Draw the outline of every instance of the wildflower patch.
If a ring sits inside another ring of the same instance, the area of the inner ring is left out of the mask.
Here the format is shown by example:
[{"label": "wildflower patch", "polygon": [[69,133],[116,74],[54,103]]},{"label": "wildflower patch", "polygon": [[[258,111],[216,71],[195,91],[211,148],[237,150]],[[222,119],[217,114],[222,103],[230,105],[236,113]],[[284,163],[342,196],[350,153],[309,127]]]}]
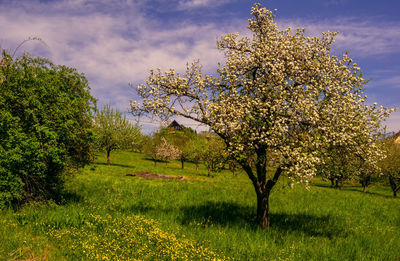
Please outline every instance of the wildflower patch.
[{"label": "wildflower patch", "polygon": [[103,216],[91,214],[80,228],[75,227],[71,227],[67,229],[55,229],[55,227],[51,227],[47,234],[59,241],[60,244],[68,244],[73,253],[76,253],[76,257],[84,255],[87,259],[94,260],[226,260],[216,253],[198,244],[182,238],[178,238],[173,234],[164,231],[160,229],[156,221],[138,216],[127,216],[123,219],[115,219],[110,215]]}]

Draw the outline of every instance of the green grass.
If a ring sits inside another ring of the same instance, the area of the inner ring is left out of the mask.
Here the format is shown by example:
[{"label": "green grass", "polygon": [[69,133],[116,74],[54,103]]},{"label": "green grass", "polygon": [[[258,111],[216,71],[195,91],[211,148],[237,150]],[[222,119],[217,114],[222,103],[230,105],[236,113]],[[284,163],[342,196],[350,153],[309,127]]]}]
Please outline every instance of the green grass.
[{"label": "green grass", "polygon": [[[255,225],[256,196],[248,178],[241,172],[236,178],[227,170],[208,178],[204,166],[196,173],[194,165],[187,163],[182,171],[179,162],[171,162],[166,169],[164,163],[158,163],[154,169],[153,163],[142,154],[120,151],[111,154],[111,166],[105,165],[105,157],[102,153],[93,165],[87,167],[80,173],[66,180],[67,193],[65,203],[60,206],[50,202],[27,205],[16,212],[6,211],[0,212],[0,260],[18,260],[22,259],[41,260],[173,260],[202,260],[223,259],[246,260],[400,260],[400,207],[398,199],[392,198],[390,188],[380,185],[372,186],[366,194],[357,186],[346,186],[344,191],[330,188],[328,184],[316,178],[308,191],[301,184],[290,189],[285,178],[281,179],[271,195],[271,212],[272,228],[261,229]],[[190,180],[175,180],[145,179],[125,175],[143,170],[169,175],[190,177]]]}]

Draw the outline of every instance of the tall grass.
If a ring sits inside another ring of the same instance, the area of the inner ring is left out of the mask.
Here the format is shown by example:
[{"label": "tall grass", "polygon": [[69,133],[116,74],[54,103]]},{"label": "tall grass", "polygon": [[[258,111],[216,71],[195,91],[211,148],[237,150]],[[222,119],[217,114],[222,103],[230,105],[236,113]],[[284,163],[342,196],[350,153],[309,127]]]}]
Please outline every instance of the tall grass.
[{"label": "tall grass", "polygon": [[[344,192],[331,188],[317,177],[308,190],[300,185],[290,188],[285,178],[281,179],[271,195],[271,210],[272,228],[262,230],[255,224],[256,202],[255,192],[245,174],[241,173],[235,177],[227,170],[208,178],[206,168],[201,168],[197,173],[193,164],[185,164],[185,169],[180,169],[180,162],[171,162],[166,169],[164,163],[158,163],[156,168],[144,155],[132,152],[120,151],[112,154],[111,166],[107,166],[105,155],[100,154],[95,163],[76,175],[67,179],[67,191],[64,205],[59,205],[49,202],[25,206],[16,212],[4,211],[0,213],[0,259],[20,259],[79,260],[95,259],[182,260],[232,259],[239,260],[400,260],[400,202],[391,196],[390,188],[380,185],[372,186],[366,194],[358,186],[346,186]],[[145,170],[161,174],[187,177],[187,180],[144,179],[125,175]]]}]

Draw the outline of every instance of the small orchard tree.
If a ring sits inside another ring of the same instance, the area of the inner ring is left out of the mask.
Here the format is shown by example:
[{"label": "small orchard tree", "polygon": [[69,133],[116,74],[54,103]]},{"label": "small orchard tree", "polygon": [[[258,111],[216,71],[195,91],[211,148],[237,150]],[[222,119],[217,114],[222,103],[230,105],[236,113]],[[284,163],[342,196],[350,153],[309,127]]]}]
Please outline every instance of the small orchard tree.
[{"label": "small orchard tree", "polygon": [[[319,166],[318,170],[323,176],[331,181],[332,186],[338,187],[343,190],[345,180],[358,180],[363,187],[363,191],[366,192],[367,188],[372,181],[373,177],[375,177],[379,170],[377,166],[377,161],[384,156],[381,154],[375,153],[372,155],[366,155],[363,153],[368,153],[367,148],[370,149],[371,146],[375,146],[374,140],[366,141],[363,143],[358,142],[356,148],[349,146],[332,146],[323,154],[324,160],[322,166]],[[371,145],[367,142],[373,143]],[[369,161],[365,160],[369,158]]]},{"label": "small orchard tree", "polygon": [[166,137],[167,140],[173,145],[178,148],[181,152],[178,159],[181,161],[181,167],[183,170],[184,166],[184,162],[188,160],[189,159],[189,155],[187,150],[185,149],[190,141],[196,137],[197,135],[194,131],[189,128],[185,128],[183,131],[174,133],[169,133]]},{"label": "small orchard tree", "polygon": [[156,146],[155,151],[157,158],[165,162],[166,162],[166,167],[168,167],[168,162],[170,162],[172,160],[178,159],[182,153],[180,149],[176,147],[169,143],[168,142],[163,136],[161,139],[161,143]]},{"label": "small orchard tree", "polygon": [[382,142],[382,146],[386,157],[380,161],[380,166],[382,170],[383,175],[388,178],[390,186],[393,192],[393,196],[396,197],[397,193],[400,189],[400,144],[396,143],[395,142],[394,136],[392,136]]},{"label": "small orchard tree", "polygon": [[207,146],[205,138],[202,137],[196,134],[196,135],[191,138],[186,144],[182,152],[186,154],[187,161],[188,160],[192,162],[196,165],[196,171],[198,171],[200,162],[202,161],[203,155],[206,150]]},{"label": "small orchard tree", "polygon": [[158,156],[157,151],[156,149],[159,144],[161,140],[160,140],[155,137],[149,137],[144,139],[147,141],[143,144],[141,151],[152,160],[153,160],[154,164],[154,167],[158,166],[157,165],[157,161],[160,160]]},{"label": "small orchard tree", "polygon": [[127,143],[126,148],[131,150],[134,152],[136,152],[143,153],[143,149],[146,142],[147,143],[150,138],[149,136],[143,135],[141,132],[137,137],[135,141],[131,144],[128,144]]},{"label": "small orchard tree", "polygon": [[363,192],[367,192],[367,189],[370,184],[377,181],[379,178],[379,170],[378,170],[375,168],[370,166],[368,163],[364,162],[360,167],[357,177],[363,189]]},{"label": "small orchard tree", "polygon": [[122,116],[122,113],[110,107],[110,105],[105,105],[101,111],[97,112],[94,119],[95,129],[98,139],[98,145],[101,150],[105,150],[107,154],[107,165],[110,165],[110,155],[111,151],[120,148],[132,148],[133,144],[136,143],[140,136],[140,131],[139,127],[135,126],[124,116]]},{"label": "small orchard tree", "polygon": [[[257,221],[262,228],[270,226],[269,209],[269,195],[283,172],[292,179],[306,183],[314,177],[317,165],[321,163],[320,149],[330,144],[337,146],[349,146],[355,143],[353,138],[361,136],[372,140],[371,133],[379,132],[381,119],[387,117],[390,111],[385,108],[366,105],[363,87],[366,82],[362,76],[360,69],[346,53],[340,58],[331,54],[331,49],[336,33],[332,32],[323,33],[321,37],[307,37],[303,28],[293,32],[290,28],[280,31],[274,20],[275,14],[257,4],[252,9],[248,27],[253,36],[240,38],[238,34],[223,35],[217,43],[218,48],[224,52],[228,60],[217,69],[218,76],[203,75],[201,65],[197,62],[187,66],[186,72],[182,75],[173,70],[163,73],[159,70],[151,70],[147,82],[136,89],[140,100],[131,101],[132,112],[136,115],[151,115],[166,118],[173,115],[189,118],[206,125],[223,139],[231,156],[235,157],[253,184],[257,197]],[[275,162],[273,175],[267,175],[267,168],[272,157]],[[250,157],[255,157],[254,167],[250,166]]]},{"label": "small orchard tree", "polygon": [[211,172],[217,172],[223,169],[224,166],[227,158],[226,150],[225,149],[226,147],[223,141],[223,140],[218,137],[209,137],[206,141],[206,148],[203,152],[203,161],[208,171],[208,176],[210,176]]},{"label": "small orchard tree", "polygon": [[336,187],[340,187],[341,191],[343,188],[344,180],[348,179],[352,173],[352,169],[353,165],[348,164],[350,160],[348,159],[353,155],[344,154],[344,148],[332,147],[331,146],[325,154],[324,162],[323,162],[322,166],[318,169],[323,176],[331,181],[331,185],[336,185]]},{"label": "small orchard tree", "polygon": [[228,157],[227,161],[229,168],[229,169],[232,173],[234,177],[235,176],[237,175],[237,171],[240,167],[240,166],[236,159],[232,157]]},{"label": "small orchard tree", "polygon": [[163,140],[164,139],[168,138],[169,130],[168,128],[164,127],[160,127],[157,131],[152,134],[151,137],[147,136],[144,138],[145,142],[144,144],[143,142],[142,150],[146,155],[152,159],[154,163],[154,167],[156,167],[157,163],[157,161],[161,161],[160,154],[157,153],[157,148],[159,147]]}]

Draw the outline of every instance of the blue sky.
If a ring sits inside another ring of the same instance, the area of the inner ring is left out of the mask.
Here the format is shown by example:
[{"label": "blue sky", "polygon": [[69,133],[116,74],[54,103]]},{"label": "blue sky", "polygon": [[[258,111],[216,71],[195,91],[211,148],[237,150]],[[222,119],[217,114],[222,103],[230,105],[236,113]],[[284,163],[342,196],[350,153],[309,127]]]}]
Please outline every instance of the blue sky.
[{"label": "blue sky", "polygon": [[[206,73],[214,73],[218,62],[223,62],[224,58],[216,49],[216,40],[223,34],[239,32],[242,36],[248,33],[246,27],[253,1],[241,0],[117,0],[113,1],[99,0],[21,1],[0,1],[0,47],[11,50],[28,37],[40,37],[45,43],[29,42],[20,49],[50,59],[59,64],[64,64],[76,68],[87,76],[94,96],[98,99],[99,106],[109,103],[123,111],[129,111],[129,99],[134,98],[134,92],[128,83],[135,86],[144,82],[151,68],[155,68],[184,70],[186,62],[199,58]],[[259,2],[269,9],[278,9],[276,21],[280,27],[305,27],[309,35],[318,35],[325,30],[339,31],[333,51],[338,56],[347,50],[364,72],[364,77],[371,80],[365,89],[370,103],[377,102],[382,105],[390,107],[399,107],[400,100],[400,2],[384,0],[376,1],[341,0],[272,0]],[[400,131],[400,112],[395,112],[387,122],[389,131]],[[159,123],[143,122],[143,128],[147,132],[157,127]],[[185,121],[187,125],[196,128],[197,126]]]}]

